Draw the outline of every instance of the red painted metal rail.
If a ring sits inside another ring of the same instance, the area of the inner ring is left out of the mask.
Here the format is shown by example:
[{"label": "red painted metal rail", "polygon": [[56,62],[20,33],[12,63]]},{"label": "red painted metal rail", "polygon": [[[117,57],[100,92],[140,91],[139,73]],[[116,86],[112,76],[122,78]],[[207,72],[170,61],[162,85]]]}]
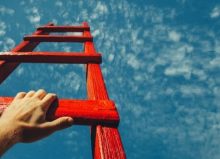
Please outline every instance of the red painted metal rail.
[{"label": "red painted metal rail", "polygon": [[[107,91],[99,64],[102,63],[101,54],[97,53],[95,49],[92,36],[90,32],[90,26],[85,22],[80,26],[55,26],[51,23],[44,26],[39,27],[36,32],[31,35],[24,37],[24,41],[9,52],[0,52],[0,83],[4,81],[13,70],[22,62],[26,62],[37,63],[41,62],[46,63],[81,63],[85,64],[86,72],[87,92],[88,96],[88,100],[64,99],[60,99],[52,104],[47,113],[47,119],[52,120],[64,116],[70,116],[74,118],[75,124],[86,125],[91,125],[91,139],[93,158],[96,159],[125,159],[126,157],[119,132],[117,128],[119,124],[119,115],[116,107],[113,101],[110,100]],[[32,52],[33,50],[40,42],[82,42],[84,45],[84,52]],[[12,97],[0,97],[0,112],[5,110],[13,99]],[[50,32],[83,32],[82,36],[51,35]]]},{"label": "red painted metal rail", "polygon": [[0,60],[4,60],[8,62],[29,62],[36,63],[75,63],[79,64],[94,63],[101,63],[102,59],[101,54],[97,53],[93,55],[84,54],[83,52],[0,52]]},{"label": "red painted metal rail", "polygon": [[80,42],[93,41],[93,38],[90,36],[68,36],[52,35],[29,35],[31,36],[26,36],[23,38],[25,41],[38,42]]},{"label": "red painted metal rail", "polygon": [[[91,136],[93,152],[93,158],[98,159],[124,159],[126,158],[122,143],[119,132],[117,128],[112,128],[99,125],[95,126],[91,126]],[[108,94],[105,85],[100,66],[97,64],[87,64],[86,69],[87,69],[86,74],[87,72],[87,89],[88,99],[93,100],[109,100]],[[85,54],[96,54],[95,46],[94,46],[93,42],[85,42],[84,47]],[[91,36],[91,33],[88,31],[84,31],[84,36]],[[88,26],[88,24],[83,22],[83,26]]]},{"label": "red painted metal rail", "polygon": [[91,29],[87,26],[41,26],[43,27],[38,27],[37,30],[40,30],[48,32],[79,32],[88,31]]}]

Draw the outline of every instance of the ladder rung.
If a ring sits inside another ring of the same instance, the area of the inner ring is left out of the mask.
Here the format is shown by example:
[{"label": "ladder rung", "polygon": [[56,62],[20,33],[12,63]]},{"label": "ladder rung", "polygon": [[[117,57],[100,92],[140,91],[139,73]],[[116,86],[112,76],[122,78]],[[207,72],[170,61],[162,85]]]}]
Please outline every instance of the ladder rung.
[{"label": "ladder rung", "polygon": [[84,42],[93,41],[93,38],[90,36],[68,36],[52,35],[29,35],[22,38],[26,41],[37,42]]},{"label": "ladder rung", "polygon": [[43,27],[38,27],[37,30],[41,30],[47,32],[78,32],[89,31],[90,29],[89,27],[85,26],[41,26]]},{"label": "ladder rung", "polygon": [[86,54],[82,52],[0,52],[0,60],[3,60],[9,62],[20,62],[31,63],[29,62],[36,63],[76,63],[80,64],[93,63],[98,63],[98,64],[102,62],[102,58],[101,54],[98,53],[94,54]]},{"label": "ladder rung", "polygon": [[[53,103],[47,113],[47,118],[48,120],[52,120],[60,117],[67,116],[73,117],[74,121],[74,124],[87,125],[99,125],[112,126],[117,127],[119,123],[119,116],[117,111],[116,110],[114,102],[109,100],[75,100],[65,99],[61,99],[57,102]],[[0,112],[4,111],[5,108],[12,102],[13,98],[11,97],[0,97]]]}]

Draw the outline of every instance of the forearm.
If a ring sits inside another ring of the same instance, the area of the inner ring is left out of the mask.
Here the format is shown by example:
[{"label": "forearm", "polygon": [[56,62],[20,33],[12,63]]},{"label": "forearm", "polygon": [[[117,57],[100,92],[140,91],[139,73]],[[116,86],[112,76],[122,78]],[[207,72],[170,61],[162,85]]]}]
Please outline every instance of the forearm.
[{"label": "forearm", "polygon": [[0,148],[0,157],[11,147],[15,144],[17,143],[17,135],[18,137],[17,133],[18,133],[14,127],[13,129],[14,125],[8,125],[7,122],[5,122],[1,120],[0,121],[0,145],[1,143]]}]

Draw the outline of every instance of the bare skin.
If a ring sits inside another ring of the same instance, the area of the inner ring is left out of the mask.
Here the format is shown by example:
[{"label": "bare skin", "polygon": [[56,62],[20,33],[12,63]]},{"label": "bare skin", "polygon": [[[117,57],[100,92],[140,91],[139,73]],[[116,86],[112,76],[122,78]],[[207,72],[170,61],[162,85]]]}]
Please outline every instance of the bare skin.
[{"label": "bare skin", "polygon": [[47,93],[41,89],[36,92],[34,91],[29,91],[28,93],[22,92],[18,93],[12,102],[8,107],[2,114],[0,118],[0,157],[11,147],[17,143],[22,142],[27,143],[36,141],[45,137],[51,134],[56,131],[69,127],[73,124],[73,119],[70,117],[62,117],[50,122],[46,121],[45,116],[46,118],[46,113],[50,106],[53,101],[57,98],[55,94]]}]

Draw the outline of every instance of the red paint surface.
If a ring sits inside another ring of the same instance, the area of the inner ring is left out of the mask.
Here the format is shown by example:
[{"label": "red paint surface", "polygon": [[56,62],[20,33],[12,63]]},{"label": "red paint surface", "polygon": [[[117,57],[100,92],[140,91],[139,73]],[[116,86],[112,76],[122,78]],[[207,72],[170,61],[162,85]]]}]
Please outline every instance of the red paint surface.
[{"label": "red paint surface", "polygon": [[101,55],[102,54],[95,54],[91,55],[85,54],[82,52],[40,52],[0,52],[0,60],[4,60],[8,62],[21,62],[44,63],[77,63],[81,64],[92,63],[101,63],[102,60]]},{"label": "red paint surface", "polygon": [[[104,127],[100,125],[96,126],[92,126],[91,130],[91,134],[93,153],[93,158],[96,159],[125,159],[126,157],[122,143],[118,130],[114,128]],[[86,68],[87,70],[87,89],[88,99],[93,100],[109,100],[108,94],[106,89],[101,70],[100,66],[97,64],[87,64]],[[85,42],[84,45],[84,49],[86,54],[95,54],[96,52],[94,45],[92,42]],[[90,32],[88,31],[84,31],[84,36],[91,36]],[[88,26],[88,24],[83,22],[83,26]]]},{"label": "red paint surface", "polygon": [[38,27],[37,30],[42,30],[48,32],[82,32],[86,30],[89,31],[90,29],[88,26],[84,27],[86,26],[45,26],[41,27]]},{"label": "red paint surface", "polygon": [[[107,100],[85,100],[65,99],[58,99],[60,100],[54,103],[53,103],[48,111],[47,115],[47,119],[51,120],[54,119],[65,116],[69,116],[74,118],[74,124],[87,125],[93,125],[98,124],[117,127],[119,122],[119,117],[114,105],[114,102]],[[0,112],[1,112],[12,102],[13,98],[11,97],[0,97]]]},{"label": "red paint surface", "polygon": [[23,39],[25,40],[23,41],[39,42],[80,42],[93,41],[93,38],[90,36],[71,36],[55,35],[31,35],[29,36],[25,36]]}]

